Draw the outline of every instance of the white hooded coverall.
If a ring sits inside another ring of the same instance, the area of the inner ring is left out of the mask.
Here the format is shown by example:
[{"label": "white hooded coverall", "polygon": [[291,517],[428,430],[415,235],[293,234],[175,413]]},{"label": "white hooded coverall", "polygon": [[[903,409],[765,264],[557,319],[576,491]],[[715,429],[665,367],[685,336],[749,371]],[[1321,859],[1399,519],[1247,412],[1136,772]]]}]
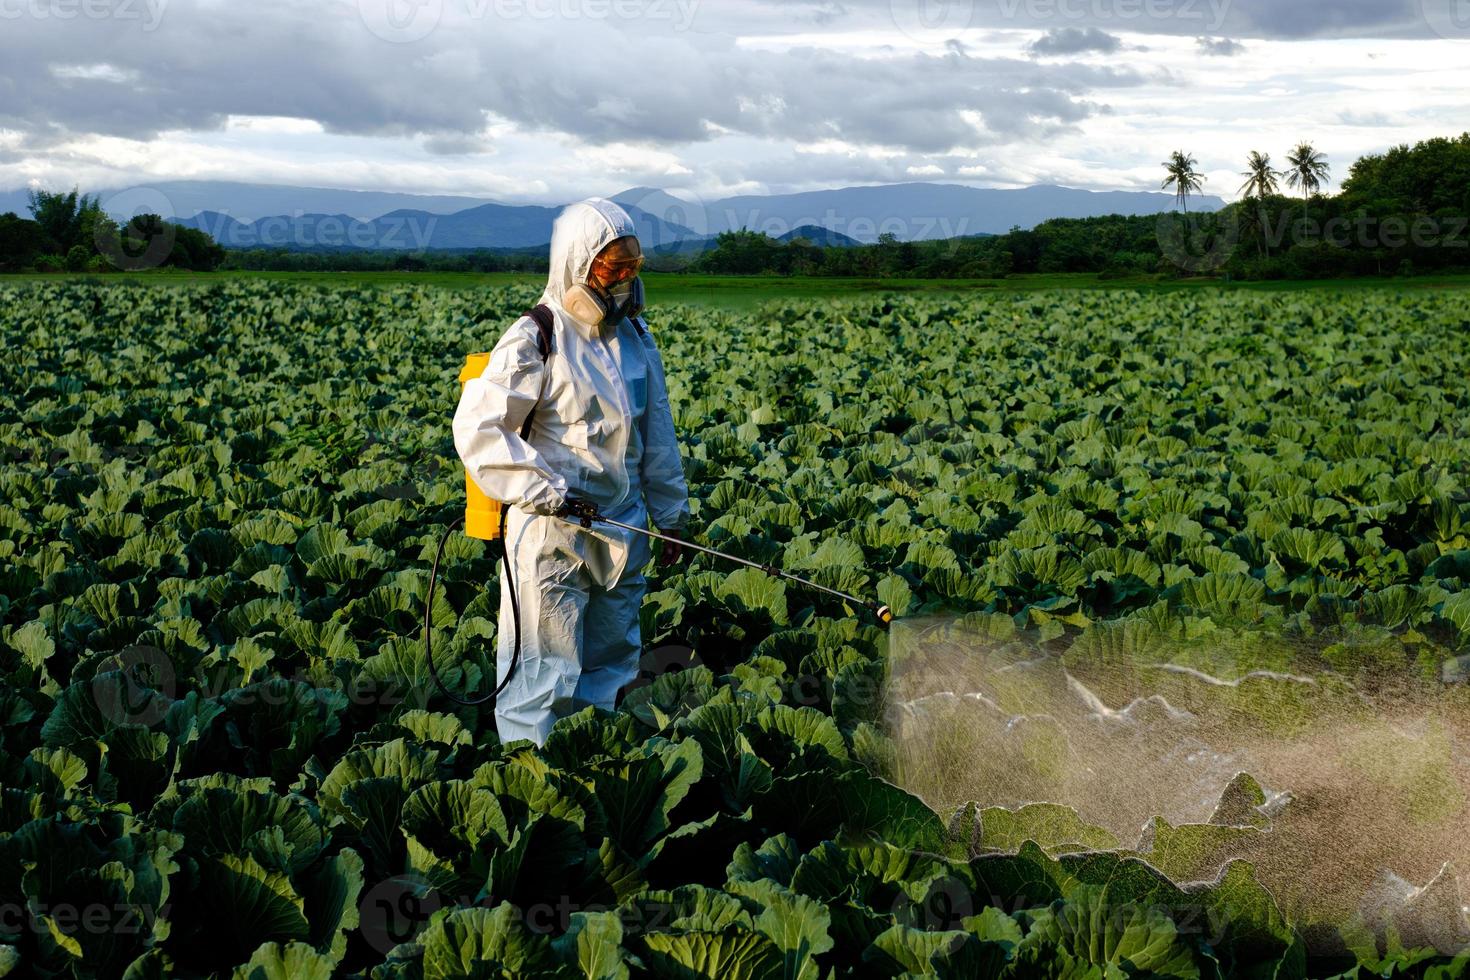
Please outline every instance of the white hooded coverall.
[{"label": "white hooded coverall", "polygon": [[[605,516],[636,526],[679,531],[689,518],[688,496],[659,351],[651,335],[625,318],[602,326],[577,321],[561,304],[571,286],[585,284],[593,259],[610,241],[636,232],[624,210],[608,200],[593,199],[566,207],[553,226],[549,280],[540,301],[554,313],[552,352],[543,363],[535,321],[523,316],[498,340],[482,377],[466,381],[452,424],[456,449],[473,480],[489,497],[507,503],[505,544],[520,607],[521,663],[495,705],[496,726],[502,740],[528,739],[542,745],[555,721],[590,705],[612,708],[618,690],[637,676],[641,647],[638,612],[645,592],[644,568],[652,556],[647,537],[598,523],[589,531],[552,515],[570,495],[594,502]],[[510,667],[514,629],[507,583],[502,574],[497,657],[497,683]],[[533,407],[533,422],[525,440],[519,433]]]}]

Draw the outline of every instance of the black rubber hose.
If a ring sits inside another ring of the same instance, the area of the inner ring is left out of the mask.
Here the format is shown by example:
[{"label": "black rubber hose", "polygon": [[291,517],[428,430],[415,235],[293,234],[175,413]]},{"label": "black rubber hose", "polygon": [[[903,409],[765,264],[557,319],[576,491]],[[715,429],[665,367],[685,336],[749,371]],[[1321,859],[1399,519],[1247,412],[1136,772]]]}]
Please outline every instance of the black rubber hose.
[{"label": "black rubber hose", "polygon": [[445,697],[462,706],[475,707],[494,701],[505,688],[514,674],[520,660],[521,642],[518,599],[510,560],[508,540],[506,534],[508,508],[502,505],[499,522],[499,537],[502,544],[502,573],[505,578],[512,612],[513,640],[512,658],[505,676],[490,694],[478,698],[468,699],[459,696],[449,690],[435,668],[431,647],[432,627],[431,623],[432,607],[438,570],[445,545],[450,535],[462,523],[463,517],[457,517],[447,525],[440,541],[432,567],[426,597],[424,621],[424,637],[426,661],[433,681]]}]

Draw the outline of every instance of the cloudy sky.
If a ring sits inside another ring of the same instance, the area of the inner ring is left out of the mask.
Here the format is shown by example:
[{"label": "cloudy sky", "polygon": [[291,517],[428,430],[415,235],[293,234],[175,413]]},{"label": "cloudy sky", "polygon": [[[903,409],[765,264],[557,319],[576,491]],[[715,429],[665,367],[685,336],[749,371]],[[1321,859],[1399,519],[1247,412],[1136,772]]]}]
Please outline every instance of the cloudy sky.
[{"label": "cloudy sky", "polygon": [[1158,189],[1161,159],[1178,147],[1198,157],[1209,193],[1233,198],[1248,150],[1282,156],[1297,139],[1312,140],[1334,163],[1333,185],[1357,155],[1470,128],[1470,0],[674,0],[0,0],[0,191],[27,187],[116,187],[167,179],[206,179],[466,195],[545,204],[647,184],[703,198],[921,179],[1005,187],[1049,182],[1094,189]]}]

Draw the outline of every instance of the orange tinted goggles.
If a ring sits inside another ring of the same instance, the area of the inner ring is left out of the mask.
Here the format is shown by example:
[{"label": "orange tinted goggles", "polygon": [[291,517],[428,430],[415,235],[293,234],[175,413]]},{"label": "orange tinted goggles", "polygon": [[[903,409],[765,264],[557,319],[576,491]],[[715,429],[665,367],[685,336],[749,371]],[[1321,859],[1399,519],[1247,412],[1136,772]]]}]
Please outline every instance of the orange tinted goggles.
[{"label": "orange tinted goggles", "polygon": [[594,262],[590,275],[598,284],[609,287],[621,284],[631,280],[639,275],[644,260],[641,256],[633,259],[607,263],[599,262]]},{"label": "orange tinted goggles", "polygon": [[612,287],[629,281],[638,276],[644,262],[644,258],[635,240],[615,242],[595,258],[589,271],[589,278],[594,284],[606,287]]}]

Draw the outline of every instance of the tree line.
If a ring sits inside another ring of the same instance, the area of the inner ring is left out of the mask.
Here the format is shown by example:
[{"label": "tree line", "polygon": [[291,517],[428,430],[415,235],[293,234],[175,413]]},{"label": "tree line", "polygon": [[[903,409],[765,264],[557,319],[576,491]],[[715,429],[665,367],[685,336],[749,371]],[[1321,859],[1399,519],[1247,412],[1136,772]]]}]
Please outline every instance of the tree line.
[{"label": "tree line", "polygon": [[802,239],[784,243],[752,231],[725,232],[692,266],[705,273],[935,278],[990,278],[1037,273],[1094,273],[1109,277],[1206,273],[1244,279],[1297,279],[1470,270],[1470,132],[1455,138],[1436,138],[1362,157],[1353,163],[1338,195],[1321,193],[1331,173],[1328,158],[1309,142],[1288,151],[1285,169],[1276,169],[1269,154],[1252,151],[1247,158],[1240,200],[1215,213],[1190,213],[1189,196],[1201,192],[1205,179],[1192,155],[1179,150],[1165,162],[1164,190],[1173,190],[1182,214],[1054,219],[999,235],[905,243],[886,237],[869,246],[824,249]]},{"label": "tree line", "polygon": [[102,272],[166,266],[199,270],[216,269],[224,259],[226,251],[204,232],[167,222],[158,214],[140,214],[120,224],[104,212],[97,195],[86,195],[75,189],[69,192],[29,191],[28,198],[29,219],[12,212],[0,214],[0,272]]}]

